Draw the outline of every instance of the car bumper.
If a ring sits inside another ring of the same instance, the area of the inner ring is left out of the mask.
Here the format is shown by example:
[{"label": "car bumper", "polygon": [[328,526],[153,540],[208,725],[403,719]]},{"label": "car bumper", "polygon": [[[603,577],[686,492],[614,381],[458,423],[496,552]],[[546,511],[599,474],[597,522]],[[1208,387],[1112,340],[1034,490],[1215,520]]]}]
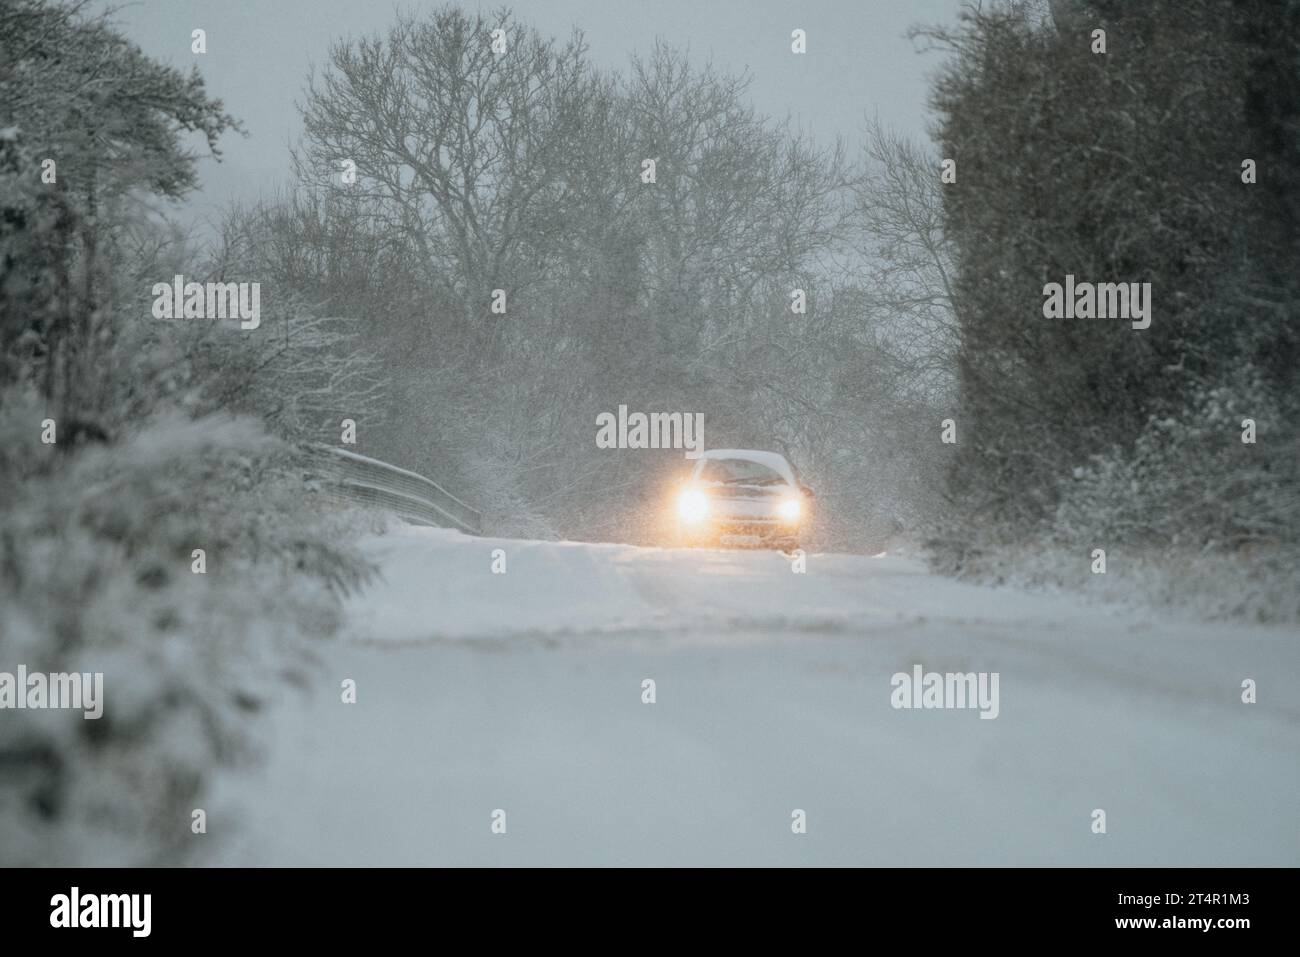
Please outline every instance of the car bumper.
[{"label": "car bumper", "polygon": [[696,534],[716,538],[732,537],[739,538],[752,538],[764,541],[788,541],[798,539],[801,529],[801,524],[782,521],[775,519],[716,519],[703,522],[686,530]]}]

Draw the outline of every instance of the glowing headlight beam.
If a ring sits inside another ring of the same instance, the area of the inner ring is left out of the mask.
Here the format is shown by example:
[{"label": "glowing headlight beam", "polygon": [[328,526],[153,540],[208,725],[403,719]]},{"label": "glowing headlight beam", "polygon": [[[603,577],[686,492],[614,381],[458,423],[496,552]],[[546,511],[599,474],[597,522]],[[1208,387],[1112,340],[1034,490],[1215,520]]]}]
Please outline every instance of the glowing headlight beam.
[{"label": "glowing headlight beam", "polygon": [[701,491],[697,489],[687,489],[681,493],[678,499],[677,507],[679,518],[688,523],[700,522],[707,516],[709,509],[708,497]]},{"label": "glowing headlight beam", "polygon": [[788,498],[779,503],[777,507],[777,514],[782,520],[790,522],[796,521],[800,518],[802,510],[802,504],[800,500],[796,498]]}]

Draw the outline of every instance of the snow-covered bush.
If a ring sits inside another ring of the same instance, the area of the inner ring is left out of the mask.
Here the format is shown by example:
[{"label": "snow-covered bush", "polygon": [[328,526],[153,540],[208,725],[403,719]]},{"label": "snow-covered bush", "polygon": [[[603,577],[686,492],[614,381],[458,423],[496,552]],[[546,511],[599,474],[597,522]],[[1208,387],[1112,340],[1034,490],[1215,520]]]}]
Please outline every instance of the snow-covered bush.
[{"label": "snow-covered bush", "polygon": [[[278,286],[235,234],[210,256],[198,255],[163,214],[164,202],[182,197],[199,182],[192,133],[216,156],[218,138],[239,125],[205,89],[202,77],[151,60],[118,29],[111,14],[71,0],[0,0],[0,574],[0,673],[103,672],[104,714],[86,721],[78,710],[0,710],[0,863],[136,863],[176,860],[194,845],[189,823],[213,768],[244,755],[255,741],[256,717],[287,686],[304,681],[306,639],[336,630],[342,593],[362,582],[368,573],[337,513],[318,512],[289,441],[325,438],[346,417],[373,412],[379,372],[351,322],[321,316],[321,298],[304,299]],[[179,274],[201,282],[213,276],[267,284],[264,323],[253,336],[226,322],[165,322],[151,316],[151,289]],[[56,442],[42,443],[43,420],[52,419]]]},{"label": "snow-covered bush", "polygon": [[[956,25],[917,32],[948,53],[931,94],[942,156],[962,155],[962,177],[982,188],[945,190],[943,230],[957,252],[949,279],[959,332],[957,416],[961,426],[948,474],[949,509],[934,552],[941,569],[997,576],[1003,556],[1024,555],[1021,572],[1052,550],[1062,550],[1069,570],[1095,546],[1126,556],[1106,573],[1108,583],[1137,556],[1212,585],[1214,577],[1190,569],[1216,563],[1285,582],[1300,535],[1300,427],[1300,286],[1294,266],[1300,246],[1300,211],[1285,174],[1267,183],[1223,175],[1222,157],[1246,142],[1258,147],[1249,165],[1291,172],[1300,167],[1297,31],[1277,28],[1290,14],[1282,2],[1233,7],[1207,0],[1042,5],[990,0],[963,10]],[[1135,316],[1046,319],[1045,296],[1069,276],[1085,282],[1149,283],[1149,326],[1134,325]],[[1087,7],[1124,37],[1142,37],[1143,55],[1114,59],[1086,54]],[[1208,93],[1173,110],[1168,105],[1190,84]]]},{"label": "snow-covered bush", "polygon": [[[1033,536],[998,536],[973,523],[952,524],[941,539],[930,543],[932,560],[939,571],[991,581],[1068,587],[1105,599],[1177,607],[1205,617],[1244,617],[1265,621],[1300,621],[1300,428],[1300,412],[1279,399],[1250,367],[1241,367],[1222,385],[1191,388],[1186,408],[1177,415],[1153,415],[1132,446],[1096,455],[1058,474],[1058,509]],[[1095,547],[1107,551],[1108,572],[1094,575],[1090,555]]]},{"label": "snow-covered bush", "polygon": [[1059,541],[1117,541],[1136,545],[1216,551],[1300,543],[1300,445],[1294,410],[1285,410],[1254,373],[1243,369],[1222,385],[1201,387],[1192,391],[1186,410],[1178,416],[1152,416],[1131,449],[1095,456],[1073,468],[1071,477],[1062,483],[1061,500],[1053,526]]},{"label": "snow-covered bush", "polygon": [[[342,594],[364,582],[370,570],[354,551],[337,545],[336,519],[314,512],[289,449],[269,437],[257,422],[226,417],[154,417],[113,446],[93,445],[72,451],[38,441],[41,407],[34,398],[9,392],[0,404],[0,482],[5,488],[5,510],[0,516],[0,671],[104,673],[104,713],[99,720],[84,720],[80,711],[5,710],[0,727],[0,864],[154,863],[180,860],[201,846],[191,832],[191,811],[202,806],[210,770],[249,755],[256,745],[256,716],[289,688],[307,681],[306,641],[335,631]],[[196,573],[195,549],[204,549],[204,574]]]}]

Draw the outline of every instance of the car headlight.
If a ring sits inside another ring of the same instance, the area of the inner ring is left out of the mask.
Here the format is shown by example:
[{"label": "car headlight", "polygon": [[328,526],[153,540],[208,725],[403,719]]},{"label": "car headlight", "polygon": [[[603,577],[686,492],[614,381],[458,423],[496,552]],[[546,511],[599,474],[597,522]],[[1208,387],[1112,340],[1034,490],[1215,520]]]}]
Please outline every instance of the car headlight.
[{"label": "car headlight", "polygon": [[685,522],[692,523],[701,521],[707,516],[709,509],[708,497],[701,491],[697,489],[687,489],[680,494],[677,505],[678,515]]},{"label": "car headlight", "polygon": [[777,511],[778,517],[784,521],[790,522],[794,522],[800,519],[802,512],[802,502],[797,498],[788,498],[777,504]]}]

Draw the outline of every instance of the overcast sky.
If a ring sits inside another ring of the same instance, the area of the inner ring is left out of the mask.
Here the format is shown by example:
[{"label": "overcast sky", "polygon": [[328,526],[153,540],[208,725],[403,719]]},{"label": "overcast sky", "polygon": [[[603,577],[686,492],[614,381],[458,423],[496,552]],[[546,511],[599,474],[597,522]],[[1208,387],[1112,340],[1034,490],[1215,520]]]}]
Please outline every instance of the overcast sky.
[{"label": "overcast sky", "polygon": [[[855,141],[863,115],[877,110],[885,122],[909,133],[925,135],[927,78],[937,63],[933,55],[918,54],[904,34],[913,23],[953,22],[962,0],[519,0],[511,5],[518,17],[547,35],[566,36],[574,25],[584,30],[595,62],[622,70],[632,52],[645,51],[657,36],[675,45],[688,45],[694,57],[733,71],[751,70],[753,104],[767,114],[786,116],[819,138],[842,135]],[[399,4],[368,0],[129,0],[117,13],[117,22],[149,55],[183,67],[197,62],[210,90],[247,127],[247,139],[229,136],[222,141],[223,162],[202,164],[203,192],[194,202],[195,212],[237,197],[254,198],[287,181],[289,144],[301,133],[295,104],[310,64],[323,64],[332,40],[384,32],[397,10],[441,7],[441,0],[410,0]],[[790,53],[790,32],[797,27],[808,31],[808,53],[800,57]],[[191,54],[191,31],[199,27],[207,32],[207,54]],[[464,9],[496,8],[500,3],[461,2]]]}]

